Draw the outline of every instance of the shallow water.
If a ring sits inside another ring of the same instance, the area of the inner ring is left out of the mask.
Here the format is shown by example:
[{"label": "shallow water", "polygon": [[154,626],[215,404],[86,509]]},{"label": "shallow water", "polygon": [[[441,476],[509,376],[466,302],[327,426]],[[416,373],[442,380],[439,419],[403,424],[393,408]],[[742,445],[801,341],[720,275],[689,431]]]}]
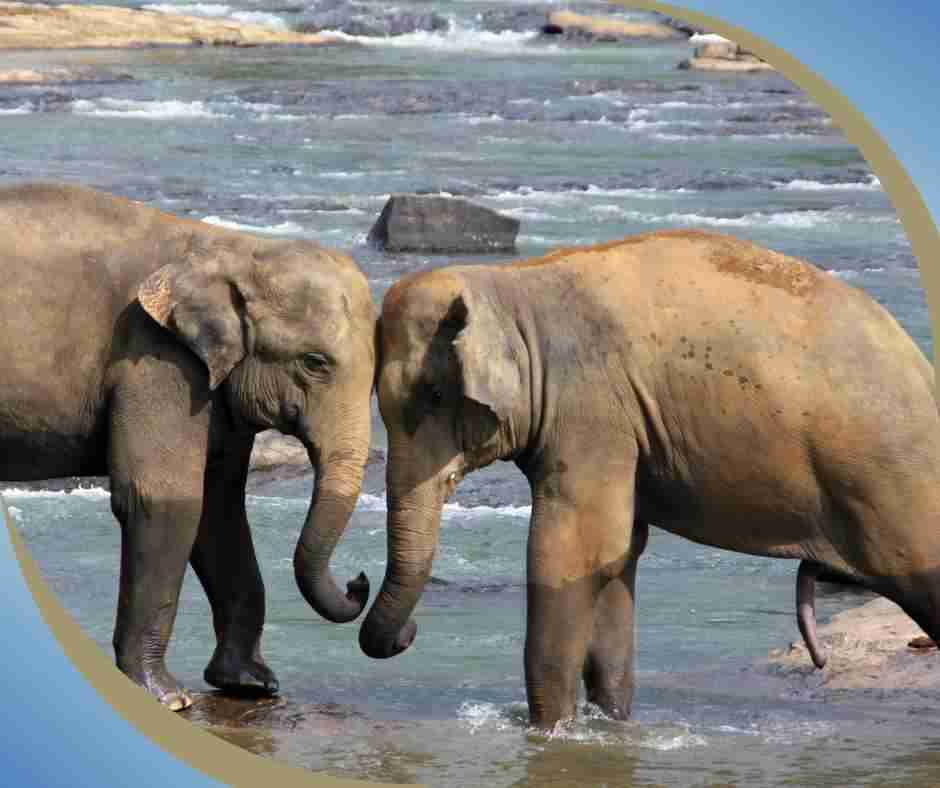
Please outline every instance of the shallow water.
[{"label": "shallow water", "polygon": [[[427,255],[384,255],[364,240],[389,193],[419,192],[460,194],[520,218],[519,254],[532,256],[558,244],[588,243],[664,227],[716,228],[806,258],[869,292],[888,307],[927,353],[933,353],[927,312],[911,248],[876,177],[821,110],[780,76],[705,76],[675,70],[689,44],[572,46],[538,40],[518,13],[542,7],[511,2],[438,1],[399,5],[393,14],[436,12],[449,21],[446,29],[317,50],[166,50],[57,53],[56,62],[89,64],[134,78],[50,88],[0,88],[0,184],[36,178],[64,179],[109,189],[177,213],[279,237],[305,237],[348,250],[367,273],[376,299],[402,273],[454,262]],[[638,579],[637,690],[633,721],[620,725],[587,708],[579,721],[548,739],[527,730],[522,665],[524,554],[530,493],[515,467],[501,463],[467,478],[447,511],[434,576],[417,612],[418,641],[404,656],[377,663],[358,651],[357,625],[335,626],[321,620],[299,599],[290,560],[309,497],[311,479],[272,482],[249,499],[249,514],[269,598],[263,651],[282,682],[282,699],[258,703],[201,695],[189,717],[253,752],[338,775],[434,785],[933,785],[940,782],[936,696],[847,696],[834,703],[811,702],[749,667],[772,649],[798,638],[792,606],[795,565],[704,548],[654,529]],[[8,489],[4,492],[22,534],[51,586],[88,633],[109,653],[116,600],[119,538],[104,490],[41,494]],[[214,644],[207,602],[191,573],[186,582],[169,659],[171,670],[196,692],[210,693],[200,676]],[[385,521],[381,485],[369,486],[332,564],[339,580],[365,570],[376,586],[385,569]],[[325,11],[324,1],[277,13],[272,3],[242,3],[200,9],[202,13],[273,13],[287,25]],[[855,597],[840,593],[820,599],[821,619],[853,602]],[[48,63],[48,55],[0,55],[0,67]],[[385,5],[363,4],[365,16],[386,14]],[[375,444],[386,440],[376,415]]]}]

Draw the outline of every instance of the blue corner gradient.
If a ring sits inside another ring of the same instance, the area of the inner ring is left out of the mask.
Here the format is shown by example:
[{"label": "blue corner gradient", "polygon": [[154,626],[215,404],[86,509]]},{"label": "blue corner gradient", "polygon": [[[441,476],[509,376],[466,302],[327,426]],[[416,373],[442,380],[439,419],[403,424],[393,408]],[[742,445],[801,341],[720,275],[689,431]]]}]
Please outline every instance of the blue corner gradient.
[{"label": "blue corner gradient", "polygon": [[[940,218],[940,182],[936,149],[940,110],[936,86],[940,61],[940,4],[933,0],[912,0],[908,3],[818,0],[811,4],[781,3],[776,0],[687,0],[676,5],[725,20],[781,47],[844,94],[881,134],[924,198],[935,222]],[[69,662],[46,627],[21,574],[5,527],[0,530],[0,624],[3,634],[0,652],[0,695],[5,713],[0,718],[0,781],[10,788],[25,786],[113,786],[203,788],[221,785],[158,748],[112,710]]]},{"label": "blue corner gradient", "polygon": [[10,518],[5,505],[0,501],[0,630],[3,634],[0,652],[0,693],[5,710],[0,720],[0,782],[9,788],[25,786],[48,788],[75,788],[82,786],[153,788],[222,788],[223,784],[213,780],[160,749],[112,710],[68,659],[45,624],[22,575],[4,518]]}]

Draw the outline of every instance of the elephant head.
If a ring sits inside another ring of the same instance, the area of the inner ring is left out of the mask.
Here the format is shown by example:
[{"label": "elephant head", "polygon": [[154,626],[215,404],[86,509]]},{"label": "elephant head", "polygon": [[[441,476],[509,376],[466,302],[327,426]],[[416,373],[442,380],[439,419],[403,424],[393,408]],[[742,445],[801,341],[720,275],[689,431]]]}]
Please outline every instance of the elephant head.
[{"label": "elephant head", "polygon": [[368,582],[363,574],[349,584],[347,595],[338,590],[329,571],[329,560],[358,499],[370,441],[370,403],[374,374],[374,313],[366,280],[350,258],[308,242],[235,238],[230,234],[209,234],[207,238],[192,239],[182,260],[161,267],[138,286],[138,301],[150,316],[173,333],[206,364],[209,388],[221,391],[234,423],[251,432],[271,428],[297,437],[306,448],[316,475],[312,500],[294,555],[295,578],[304,597],[320,615],[336,623],[352,620],[361,612],[368,598]]},{"label": "elephant head", "polygon": [[460,276],[441,270],[399,282],[386,295],[379,324],[380,361],[377,382],[380,411],[388,431],[389,456],[387,470],[388,520],[388,563],[383,585],[360,631],[360,646],[367,655],[378,658],[390,657],[410,646],[417,628],[409,618],[429,576],[439,533],[442,506],[465,474],[498,459],[510,459],[528,437],[528,354],[522,333],[492,288],[466,288]]}]

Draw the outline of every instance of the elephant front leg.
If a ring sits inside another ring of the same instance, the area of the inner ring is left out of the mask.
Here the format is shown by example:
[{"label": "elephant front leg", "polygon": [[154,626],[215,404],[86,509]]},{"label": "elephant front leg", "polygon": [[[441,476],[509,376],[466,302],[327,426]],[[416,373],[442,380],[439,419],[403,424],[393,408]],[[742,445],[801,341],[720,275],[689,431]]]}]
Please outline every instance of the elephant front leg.
[{"label": "elephant front leg", "polygon": [[171,710],[182,710],[193,704],[189,695],[167,670],[164,658],[173,629],[182,582],[197,533],[202,512],[211,407],[206,392],[190,388],[196,361],[186,356],[180,364],[172,363],[174,355],[140,354],[147,360],[114,375],[120,380],[111,393],[109,464],[112,510],[120,523],[122,536],[119,598],[113,642],[118,667]]},{"label": "elephant front leg", "polygon": [[204,672],[206,682],[226,692],[241,695],[269,695],[278,693],[279,682],[260,654],[260,642],[265,618],[265,591],[254,549],[245,508],[245,489],[253,435],[229,438],[219,460],[208,465],[206,480],[205,508],[190,561],[210,601],[217,644],[212,658]]},{"label": "elephant front leg", "polygon": [[175,712],[192,705],[191,697],[169,672],[165,664],[165,656],[176,616],[178,600],[188,557],[197,531],[201,505],[199,497],[156,494],[146,491],[146,483],[115,484],[112,480],[112,507],[121,524],[122,538],[120,584],[116,624],[113,641],[117,665],[128,677],[145,688],[164,705]]},{"label": "elephant front leg", "polygon": [[639,558],[645,548],[648,536],[648,524],[636,522],[633,528],[632,544],[622,572],[607,583],[598,593],[594,607],[594,628],[583,671],[588,701],[600,707],[603,712],[614,719],[624,720],[630,717],[634,687],[634,613],[636,572]]},{"label": "elephant front leg", "polygon": [[[595,637],[597,616],[614,619],[624,611],[624,597],[611,587],[625,576],[633,511],[632,472],[614,479],[570,480],[549,485],[550,493],[533,489],[533,514],[528,544],[527,579],[527,623],[525,653],[526,686],[532,725],[547,729],[576,715],[577,694],[583,671],[589,670],[595,697],[606,705],[617,702],[625,715],[623,686],[625,681],[623,664],[625,645],[619,633],[625,624],[621,619],[600,637]],[[632,612],[632,583],[629,606]]]}]

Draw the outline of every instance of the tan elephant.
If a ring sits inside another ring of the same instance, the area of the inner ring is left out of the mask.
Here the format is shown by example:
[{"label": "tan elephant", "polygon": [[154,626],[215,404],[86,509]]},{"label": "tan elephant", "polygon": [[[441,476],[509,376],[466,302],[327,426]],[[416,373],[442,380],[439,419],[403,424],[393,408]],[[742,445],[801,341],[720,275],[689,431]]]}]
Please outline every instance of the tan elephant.
[{"label": "tan elephant", "polygon": [[327,563],[357,501],[370,440],[370,403],[374,374],[374,308],[365,278],[349,257],[304,241],[267,240],[181,218],[110,195],[78,187],[37,184],[0,189],[0,479],[14,481],[76,475],[110,475],[112,508],[122,527],[120,587],[114,642],[117,666],[171,709],[186,708],[192,700],[167,669],[164,661],[187,561],[192,564],[210,600],[218,646],[204,674],[210,684],[231,692],[276,693],[279,684],[259,653],[265,610],[264,591],[245,512],[245,485],[255,433],[271,427],[300,438],[317,473],[311,505],[294,555],[295,574],[302,593],[314,608],[332,621],[349,621],[361,612],[369,595],[364,576],[344,594],[333,583]]},{"label": "tan elephant", "polygon": [[940,635],[940,420],[934,399],[932,367],[888,312],[860,291],[804,262],[732,238],[698,231],[666,231],[590,247],[562,249],[537,259],[502,265],[450,267],[402,279],[385,296],[380,323],[379,405],[388,430],[388,568],[381,591],[362,626],[359,643],[370,657],[389,657],[408,647],[416,632],[411,615],[431,570],[443,503],[465,474],[499,459],[515,461],[530,481],[533,506],[528,542],[525,671],[531,720],[547,727],[574,714],[580,676],[590,699],[614,717],[627,717],[632,702],[634,577],[648,522],[702,544],[756,555],[804,560],[800,584],[811,588],[815,570],[824,565],[851,574],[898,604],[935,639]]}]

